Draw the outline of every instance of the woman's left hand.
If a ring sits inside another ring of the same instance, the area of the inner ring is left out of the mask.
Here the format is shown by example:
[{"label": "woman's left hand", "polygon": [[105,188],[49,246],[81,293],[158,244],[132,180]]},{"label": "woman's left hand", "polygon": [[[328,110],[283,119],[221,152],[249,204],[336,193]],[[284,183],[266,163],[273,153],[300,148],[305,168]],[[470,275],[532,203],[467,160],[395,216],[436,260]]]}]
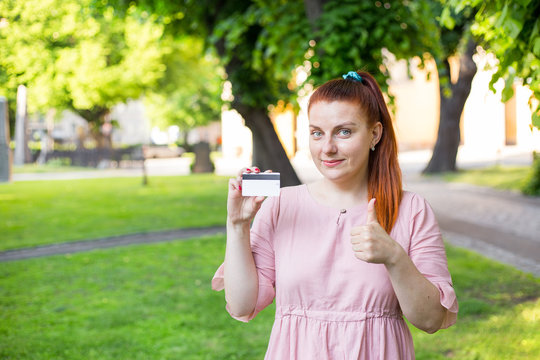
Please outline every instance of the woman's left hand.
[{"label": "woman's left hand", "polygon": [[375,210],[375,199],[371,199],[368,205],[366,224],[361,226],[351,228],[351,238],[352,248],[356,257],[361,260],[370,263],[378,263],[388,265],[395,263],[398,257],[403,250],[400,245],[389,236],[382,226],[378,222]]}]

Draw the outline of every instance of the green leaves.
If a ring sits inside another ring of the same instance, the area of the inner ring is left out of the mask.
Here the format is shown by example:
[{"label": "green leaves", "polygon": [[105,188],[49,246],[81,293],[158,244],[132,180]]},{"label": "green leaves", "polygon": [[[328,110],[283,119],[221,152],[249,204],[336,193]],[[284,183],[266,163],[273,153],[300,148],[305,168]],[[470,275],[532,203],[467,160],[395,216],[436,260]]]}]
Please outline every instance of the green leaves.
[{"label": "green leaves", "polygon": [[328,1],[324,7],[323,13],[316,25],[314,37],[319,39],[314,49],[315,56],[311,59],[312,63],[318,62],[320,66],[311,69],[311,79],[315,84],[319,84],[329,79],[337,77],[349,70],[364,69],[374,74],[382,88],[386,91],[389,74],[386,68],[382,66],[384,60],[383,49],[387,50],[400,59],[410,59],[416,56],[423,58],[425,52],[431,49],[437,33],[432,13],[426,1],[406,2],[402,1],[370,2],[346,1]]},{"label": "green leaves", "polygon": [[451,30],[453,29],[455,25],[455,21],[451,14],[450,10],[448,7],[444,7],[442,11],[439,21],[442,25]]},{"label": "green leaves", "polygon": [[[63,109],[70,108],[81,114],[97,113],[91,109],[109,108],[130,98],[138,98],[148,88],[154,86],[165,70],[161,61],[163,54],[160,43],[164,27],[157,22],[155,16],[150,16],[131,7],[125,19],[116,18],[114,8],[104,7],[102,16],[96,16],[92,13],[91,0],[28,0],[23,2],[8,1],[0,3],[0,12],[9,25],[0,28],[0,67],[8,76],[9,82],[2,86],[2,92],[13,93],[19,84],[27,85],[29,93],[29,112],[45,112],[52,107]],[[91,122],[99,122],[104,119],[86,118]]]},{"label": "green leaves", "polygon": [[[468,6],[478,9],[471,29],[473,34],[481,40],[481,45],[494,54],[499,61],[499,65],[490,83],[491,90],[495,91],[493,85],[500,79],[504,79],[505,85],[502,95],[503,101],[509,100],[513,93],[512,87],[515,79],[521,79],[533,92],[533,96],[540,100],[540,20],[538,16],[540,12],[540,2],[529,0],[508,1],[504,0],[453,0],[448,3],[458,11]],[[531,105],[535,102],[530,102],[532,113],[532,125],[540,129],[539,124],[540,105]]]},{"label": "green leaves", "polygon": [[178,125],[182,130],[205,124],[213,120],[219,120],[222,106],[221,95],[224,78],[224,73],[215,55],[208,50],[204,50],[202,40],[189,36],[176,39],[168,36],[163,41],[163,46],[167,46],[167,52],[163,59],[163,64],[166,68],[164,76],[158,81],[158,85],[146,94],[144,101],[147,115],[154,125],[162,128],[171,125]]}]

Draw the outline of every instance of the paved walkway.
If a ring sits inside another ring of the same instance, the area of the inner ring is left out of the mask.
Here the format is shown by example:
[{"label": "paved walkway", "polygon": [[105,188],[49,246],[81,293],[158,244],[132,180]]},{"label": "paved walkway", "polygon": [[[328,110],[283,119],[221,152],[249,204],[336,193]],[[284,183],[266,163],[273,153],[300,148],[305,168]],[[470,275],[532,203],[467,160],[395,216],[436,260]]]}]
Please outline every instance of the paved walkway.
[{"label": "paved walkway", "polygon": [[193,228],[172,230],[123,235],[90,240],[63,243],[4,251],[0,253],[0,262],[54,255],[75,253],[91,250],[146,243],[154,243],[178,240],[182,240],[225,233],[225,226],[213,226],[215,227]]},{"label": "paved walkway", "polygon": [[[402,158],[405,189],[417,192],[425,197],[434,209],[442,231],[446,240],[453,244],[473,250],[493,259],[513,266],[523,271],[540,276],[540,198],[528,198],[516,193],[457,183],[447,183],[434,178],[427,179],[419,175],[419,171],[425,162],[425,155],[407,154]],[[38,256],[68,253],[115,246],[121,246],[134,243],[145,243],[183,239],[225,232],[223,227],[190,229],[130,235],[25,249],[0,252],[0,262]],[[68,174],[59,173],[54,176],[44,176],[37,174],[23,180],[74,178]],[[297,172],[304,175],[303,180],[310,180],[308,174],[314,174],[313,169],[308,167]],[[523,163],[523,157],[509,158],[512,163]],[[473,167],[487,164],[468,162],[469,166]],[[103,172],[104,176],[114,176],[114,172]],[[139,172],[132,172],[131,176],[140,176]]]},{"label": "paved walkway", "polygon": [[458,183],[446,183],[436,179],[427,180],[417,175],[405,175],[405,188],[418,193],[425,197],[433,208],[445,239],[452,244],[473,250],[493,259],[513,266],[523,271],[532,273],[536,276],[540,276],[540,198],[532,198],[516,193]]}]

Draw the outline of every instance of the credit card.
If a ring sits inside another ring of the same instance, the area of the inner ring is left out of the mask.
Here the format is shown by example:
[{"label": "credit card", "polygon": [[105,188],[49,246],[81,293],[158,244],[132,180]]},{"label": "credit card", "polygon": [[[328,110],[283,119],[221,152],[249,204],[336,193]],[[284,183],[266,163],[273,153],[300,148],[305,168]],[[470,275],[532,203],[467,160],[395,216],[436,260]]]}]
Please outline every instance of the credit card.
[{"label": "credit card", "polygon": [[243,173],[242,176],[242,196],[279,196],[280,192],[280,173]]}]

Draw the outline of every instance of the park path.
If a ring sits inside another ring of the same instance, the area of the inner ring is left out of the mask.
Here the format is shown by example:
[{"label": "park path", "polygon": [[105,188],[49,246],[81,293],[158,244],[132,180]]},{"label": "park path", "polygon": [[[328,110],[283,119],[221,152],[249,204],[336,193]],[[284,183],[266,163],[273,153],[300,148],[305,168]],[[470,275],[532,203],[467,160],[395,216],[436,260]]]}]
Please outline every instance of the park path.
[{"label": "park path", "polygon": [[497,261],[511,265],[523,271],[540,276],[540,198],[527,197],[515,192],[506,191],[460,183],[447,183],[437,178],[427,179],[416,174],[405,175],[405,188],[418,193],[425,197],[433,209],[445,239],[452,244],[475,251]]},{"label": "park path", "polygon": [[150,232],[122,235],[89,240],[62,243],[9,250],[0,252],[0,262],[18,260],[54,255],[68,254],[93,250],[137,244],[167,242],[165,241],[185,240],[200,237],[221,234],[225,234],[225,226],[210,226],[212,227],[191,228]]},{"label": "park path", "polygon": [[[426,198],[434,210],[445,239],[452,244],[473,250],[497,261],[511,265],[523,271],[540,276],[540,198],[530,198],[517,193],[458,183],[447,183],[436,177],[428,178],[419,175],[419,166],[423,161],[418,162],[407,158],[402,165],[404,172],[404,188],[418,193]],[[99,239],[66,243],[0,252],[0,261],[6,261],[59,254],[63,254],[133,244],[160,242],[224,233],[226,229],[222,226],[192,229],[183,229],[110,237]],[[72,178],[80,175],[59,174],[45,177],[36,174],[33,179],[55,179]],[[131,176],[141,176],[136,171]],[[113,172],[104,176],[113,176]],[[31,176],[23,180],[32,180]],[[307,169],[304,174],[311,170]]]}]

